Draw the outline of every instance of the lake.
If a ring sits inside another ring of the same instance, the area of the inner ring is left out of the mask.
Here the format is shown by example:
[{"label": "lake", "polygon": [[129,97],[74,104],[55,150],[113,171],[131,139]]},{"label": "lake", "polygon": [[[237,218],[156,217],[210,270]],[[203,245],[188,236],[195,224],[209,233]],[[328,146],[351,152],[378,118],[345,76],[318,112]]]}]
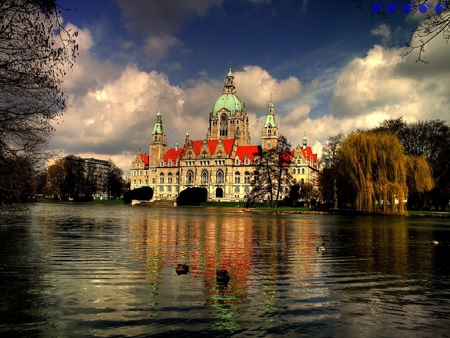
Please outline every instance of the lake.
[{"label": "lake", "polygon": [[[450,336],[450,219],[440,218],[325,215],[301,214],[269,214],[246,212],[238,208],[165,208],[60,204],[38,204],[30,213],[8,220],[2,217],[0,228],[0,298],[0,336],[29,337],[219,337],[312,337],[395,337],[404,336],[425,337]],[[229,281],[218,278],[217,269],[228,271]],[[177,273],[176,266],[183,263],[187,268]],[[431,239],[440,240],[438,245],[429,244]],[[324,242],[327,250],[316,251]]]}]

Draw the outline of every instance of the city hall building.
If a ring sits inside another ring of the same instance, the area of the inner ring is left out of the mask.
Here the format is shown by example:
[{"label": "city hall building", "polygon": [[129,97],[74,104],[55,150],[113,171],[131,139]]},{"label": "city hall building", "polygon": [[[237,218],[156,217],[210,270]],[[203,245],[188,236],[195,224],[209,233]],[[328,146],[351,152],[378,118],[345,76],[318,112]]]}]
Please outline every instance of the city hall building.
[{"label": "city hall building", "polygon": [[[131,189],[147,186],[153,187],[153,200],[175,200],[179,193],[183,190],[190,187],[205,187],[208,192],[208,201],[245,201],[252,188],[253,173],[260,160],[263,151],[272,147],[276,146],[279,134],[278,126],[276,122],[274,104],[269,102],[265,121],[262,131],[260,145],[251,145],[248,118],[244,103],[237,97],[233,73],[230,65],[221,96],[217,99],[209,115],[209,127],[204,140],[191,140],[187,132],[183,146],[176,144],[175,148],[167,149],[167,143],[163,125],[163,117],[161,111],[157,112],[154,127],[150,137],[148,153],[143,153],[138,148],[131,165]],[[315,184],[317,160],[317,154],[313,154],[311,147],[307,145],[307,141],[304,137],[302,144],[297,146],[294,150],[289,170],[297,183],[306,182]],[[290,187],[285,187],[282,198],[288,193]]]}]

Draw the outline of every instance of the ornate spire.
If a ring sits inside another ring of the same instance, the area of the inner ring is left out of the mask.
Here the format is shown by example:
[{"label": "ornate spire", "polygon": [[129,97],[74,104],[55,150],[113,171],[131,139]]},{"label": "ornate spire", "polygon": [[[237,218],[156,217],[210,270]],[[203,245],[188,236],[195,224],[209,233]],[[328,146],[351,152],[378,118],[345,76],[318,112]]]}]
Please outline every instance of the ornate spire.
[{"label": "ornate spire", "polygon": [[231,62],[230,62],[229,66],[229,70],[226,77],[222,94],[236,94],[236,90],[234,82],[234,75],[232,71]]},{"label": "ornate spire", "polygon": [[154,127],[152,133],[152,135],[159,134],[164,134],[164,132],[162,120],[162,114],[160,110],[161,109],[159,109],[156,115],[156,118]]},{"label": "ornate spire", "polygon": [[270,125],[272,127],[276,127],[275,116],[274,110],[274,106],[272,102],[272,92],[270,95],[270,101],[268,105],[266,120],[264,127],[266,127]]}]

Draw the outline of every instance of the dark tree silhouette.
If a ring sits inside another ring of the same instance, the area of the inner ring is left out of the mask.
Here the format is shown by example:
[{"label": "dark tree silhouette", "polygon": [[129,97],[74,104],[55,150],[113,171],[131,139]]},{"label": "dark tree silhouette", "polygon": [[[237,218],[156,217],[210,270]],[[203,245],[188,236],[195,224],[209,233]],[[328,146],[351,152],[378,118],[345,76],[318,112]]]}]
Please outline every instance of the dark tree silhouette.
[{"label": "dark tree silhouette", "polygon": [[1,19],[0,36],[0,210],[25,209],[27,198],[35,192],[30,178],[39,174],[48,155],[46,148],[53,129],[51,123],[60,115],[65,106],[65,93],[60,87],[67,69],[72,67],[77,51],[74,37],[78,34],[63,29],[59,20],[59,8],[54,0],[0,0],[0,15]]}]

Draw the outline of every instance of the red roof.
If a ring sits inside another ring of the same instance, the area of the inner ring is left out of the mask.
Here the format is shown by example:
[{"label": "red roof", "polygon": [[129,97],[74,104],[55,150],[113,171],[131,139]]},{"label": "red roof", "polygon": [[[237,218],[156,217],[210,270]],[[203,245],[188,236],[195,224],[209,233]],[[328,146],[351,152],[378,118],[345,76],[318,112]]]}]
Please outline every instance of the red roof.
[{"label": "red roof", "polygon": [[169,164],[169,161],[172,160],[172,165],[175,165],[182,154],[184,150],[183,148],[176,149],[172,148],[168,150],[164,156],[164,163]]},{"label": "red roof", "polygon": [[145,154],[140,154],[141,159],[144,164],[144,167],[147,168],[148,168],[149,162],[149,155]]},{"label": "red roof", "polygon": [[304,149],[305,148],[301,148],[301,151],[304,158],[308,161],[310,161],[310,164],[314,166],[316,165],[317,159],[317,154],[315,154],[312,152],[312,148],[309,146],[308,146]]},{"label": "red roof", "polygon": [[261,150],[259,146],[253,145],[249,145],[251,146],[239,146],[237,147],[236,156],[239,157],[241,163],[243,163],[245,159],[245,157],[249,157],[250,163],[253,163],[255,155],[256,156],[261,156]]},{"label": "red roof", "polygon": [[[230,155],[232,151],[234,143],[234,139],[223,139],[222,142],[226,155]],[[200,154],[203,144],[204,141],[200,140],[195,140],[197,141],[192,141],[192,146],[194,151],[197,156],[200,155]],[[207,140],[206,142],[210,152],[210,154],[214,154],[217,148],[217,147],[219,140]],[[185,152],[188,149],[184,149]]]},{"label": "red roof", "polygon": [[223,139],[222,142],[224,146],[225,151],[227,155],[230,155],[232,151],[234,143],[234,139]]}]

